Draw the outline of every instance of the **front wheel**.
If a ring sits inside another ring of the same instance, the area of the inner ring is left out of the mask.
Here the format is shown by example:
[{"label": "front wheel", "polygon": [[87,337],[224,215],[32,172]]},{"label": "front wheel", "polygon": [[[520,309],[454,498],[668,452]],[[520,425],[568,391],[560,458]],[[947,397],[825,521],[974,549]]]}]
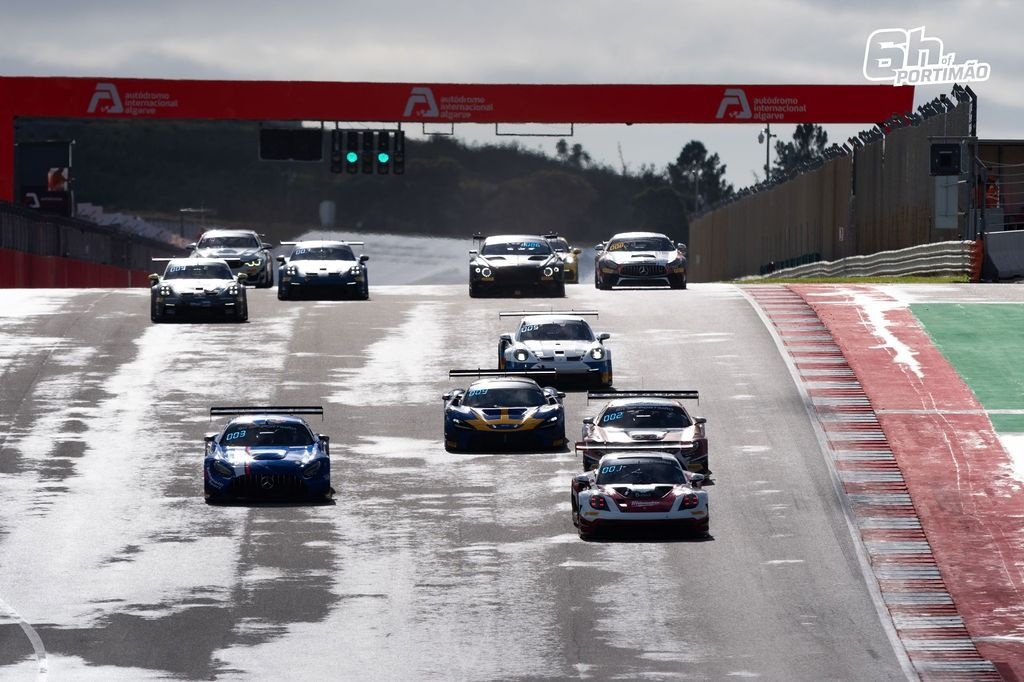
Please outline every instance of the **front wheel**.
[{"label": "front wheel", "polygon": [[478,286],[471,283],[469,286],[469,296],[472,298],[476,298],[480,297],[481,293]]},{"label": "front wheel", "polygon": [[284,287],[280,286],[278,287],[277,296],[278,300],[288,300],[289,296],[288,290]]},{"label": "front wheel", "polygon": [[162,315],[158,311],[158,307],[155,301],[151,301],[151,322],[158,323],[162,321]]},{"label": "front wheel", "polygon": [[247,322],[248,318],[247,299],[242,301],[241,306],[237,310],[236,314],[236,318],[238,322]]},{"label": "front wheel", "polygon": [[571,498],[572,520],[574,526],[579,529],[579,512],[578,501],[575,493],[571,493]]}]

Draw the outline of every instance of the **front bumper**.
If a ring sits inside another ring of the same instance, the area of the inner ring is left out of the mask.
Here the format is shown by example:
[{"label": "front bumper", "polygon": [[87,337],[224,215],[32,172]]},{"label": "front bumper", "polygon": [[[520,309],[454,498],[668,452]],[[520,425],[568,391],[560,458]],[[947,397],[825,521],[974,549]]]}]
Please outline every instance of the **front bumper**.
[{"label": "front bumper", "polygon": [[611,385],[613,374],[611,360],[560,360],[552,359],[520,362],[513,360],[506,360],[506,370],[513,371],[532,369],[555,370],[556,374],[555,382],[561,384],[577,384],[585,386],[598,386],[605,387]]},{"label": "front bumper", "polygon": [[346,272],[341,274],[336,273],[323,275],[316,274],[288,275],[284,273],[279,273],[278,285],[280,289],[285,289],[290,296],[335,294],[342,295],[354,295],[362,290],[365,285],[365,276],[361,274],[356,276]]},{"label": "front bumper", "polygon": [[244,299],[233,297],[207,296],[163,297],[157,296],[154,301],[158,314],[167,317],[179,317],[209,315],[218,315],[231,316],[235,315],[244,308]]},{"label": "front bumper", "polygon": [[446,447],[451,450],[481,451],[542,450],[560,448],[566,445],[566,440],[563,423],[562,427],[556,426],[526,430],[507,429],[487,431],[459,428],[447,423],[444,436]]},{"label": "front bumper", "polygon": [[[581,513],[579,521],[581,534],[589,536],[605,536],[617,534],[660,533],[705,533],[709,531],[709,518],[706,512],[699,516],[692,515],[687,517],[678,516],[670,516],[675,512],[663,515],[653,514],[650,516],[664,516],[664,518],[647,518],[629,519],[605,517],[587,519]],[[628,516],[639,516],[635,513]]]},{"label": "front bumper", "polygon": [[312,477],[306,478],[290,462],[288,466],[277,465],[269,466],[250,465],[245,473],[225,476],[218,472],[207,462],[204,466],[204,492],[208,500],[261,500],[268,501],[290,499],[323,499],[331,493],[329,465],[321,466],[321,471]]}]

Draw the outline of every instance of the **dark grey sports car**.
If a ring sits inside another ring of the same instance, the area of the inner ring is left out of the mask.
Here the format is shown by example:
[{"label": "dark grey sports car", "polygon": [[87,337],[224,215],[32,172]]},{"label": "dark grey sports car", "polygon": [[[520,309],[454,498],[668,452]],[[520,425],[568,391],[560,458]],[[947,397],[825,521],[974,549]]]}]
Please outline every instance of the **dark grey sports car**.
[{"label": "dark grey sports car", "polygon": [[564,263],[562,257],[554,251],[546,239],[537,235],[514,234],[485,237],[475,236],[480,242],[479,248],[470,251],[469,278],[469,296],[478,297],[489,293],[519,296],[533,295],[565,297]]}]

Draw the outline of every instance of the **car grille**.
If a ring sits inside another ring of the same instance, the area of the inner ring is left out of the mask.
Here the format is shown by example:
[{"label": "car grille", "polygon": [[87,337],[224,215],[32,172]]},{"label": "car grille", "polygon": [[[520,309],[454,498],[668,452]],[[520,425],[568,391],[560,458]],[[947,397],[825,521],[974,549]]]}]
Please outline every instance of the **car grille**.
[{"label": "car grille", "polygon": [[494,277],[495,281],[502,284],[530,284],[539,282],[541,272],[536,265],[529,266],[506,266],[493,269]]},{"label": "car grille", "polygon": [[241,267],[243,263],[243,259],[233,258],[226,258],[222,260],[225,260],[231,269],[237,269]]},{"label": "car grille", "polygon": [[300,475],[259,473],[239,476],[233,479],[230,487],[229,494],[247,497],[280,497],[297,496],[305,494],[306,490],[304,479]]},{"label": "car grille", "polygon": [[667,273],[665,265],[659,264],[644,264],[628,264],[621,267],[620,274],[624,276],[637,277],[648,277],[663,276]]}]

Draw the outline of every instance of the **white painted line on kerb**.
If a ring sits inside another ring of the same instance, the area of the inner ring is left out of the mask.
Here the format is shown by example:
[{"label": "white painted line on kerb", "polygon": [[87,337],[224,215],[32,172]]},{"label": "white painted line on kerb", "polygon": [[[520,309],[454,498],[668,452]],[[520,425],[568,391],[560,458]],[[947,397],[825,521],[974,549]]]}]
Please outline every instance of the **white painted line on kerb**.
[{"label": "white painted line on kerb", "polygon": [[0,596],[0,611],[6,612],[11,618],[17,622],[31,643],[37,662],[37,680],[44,682],[48,677],[48,667],[46,653],[43,643],[39,635],[31,625]]}]

